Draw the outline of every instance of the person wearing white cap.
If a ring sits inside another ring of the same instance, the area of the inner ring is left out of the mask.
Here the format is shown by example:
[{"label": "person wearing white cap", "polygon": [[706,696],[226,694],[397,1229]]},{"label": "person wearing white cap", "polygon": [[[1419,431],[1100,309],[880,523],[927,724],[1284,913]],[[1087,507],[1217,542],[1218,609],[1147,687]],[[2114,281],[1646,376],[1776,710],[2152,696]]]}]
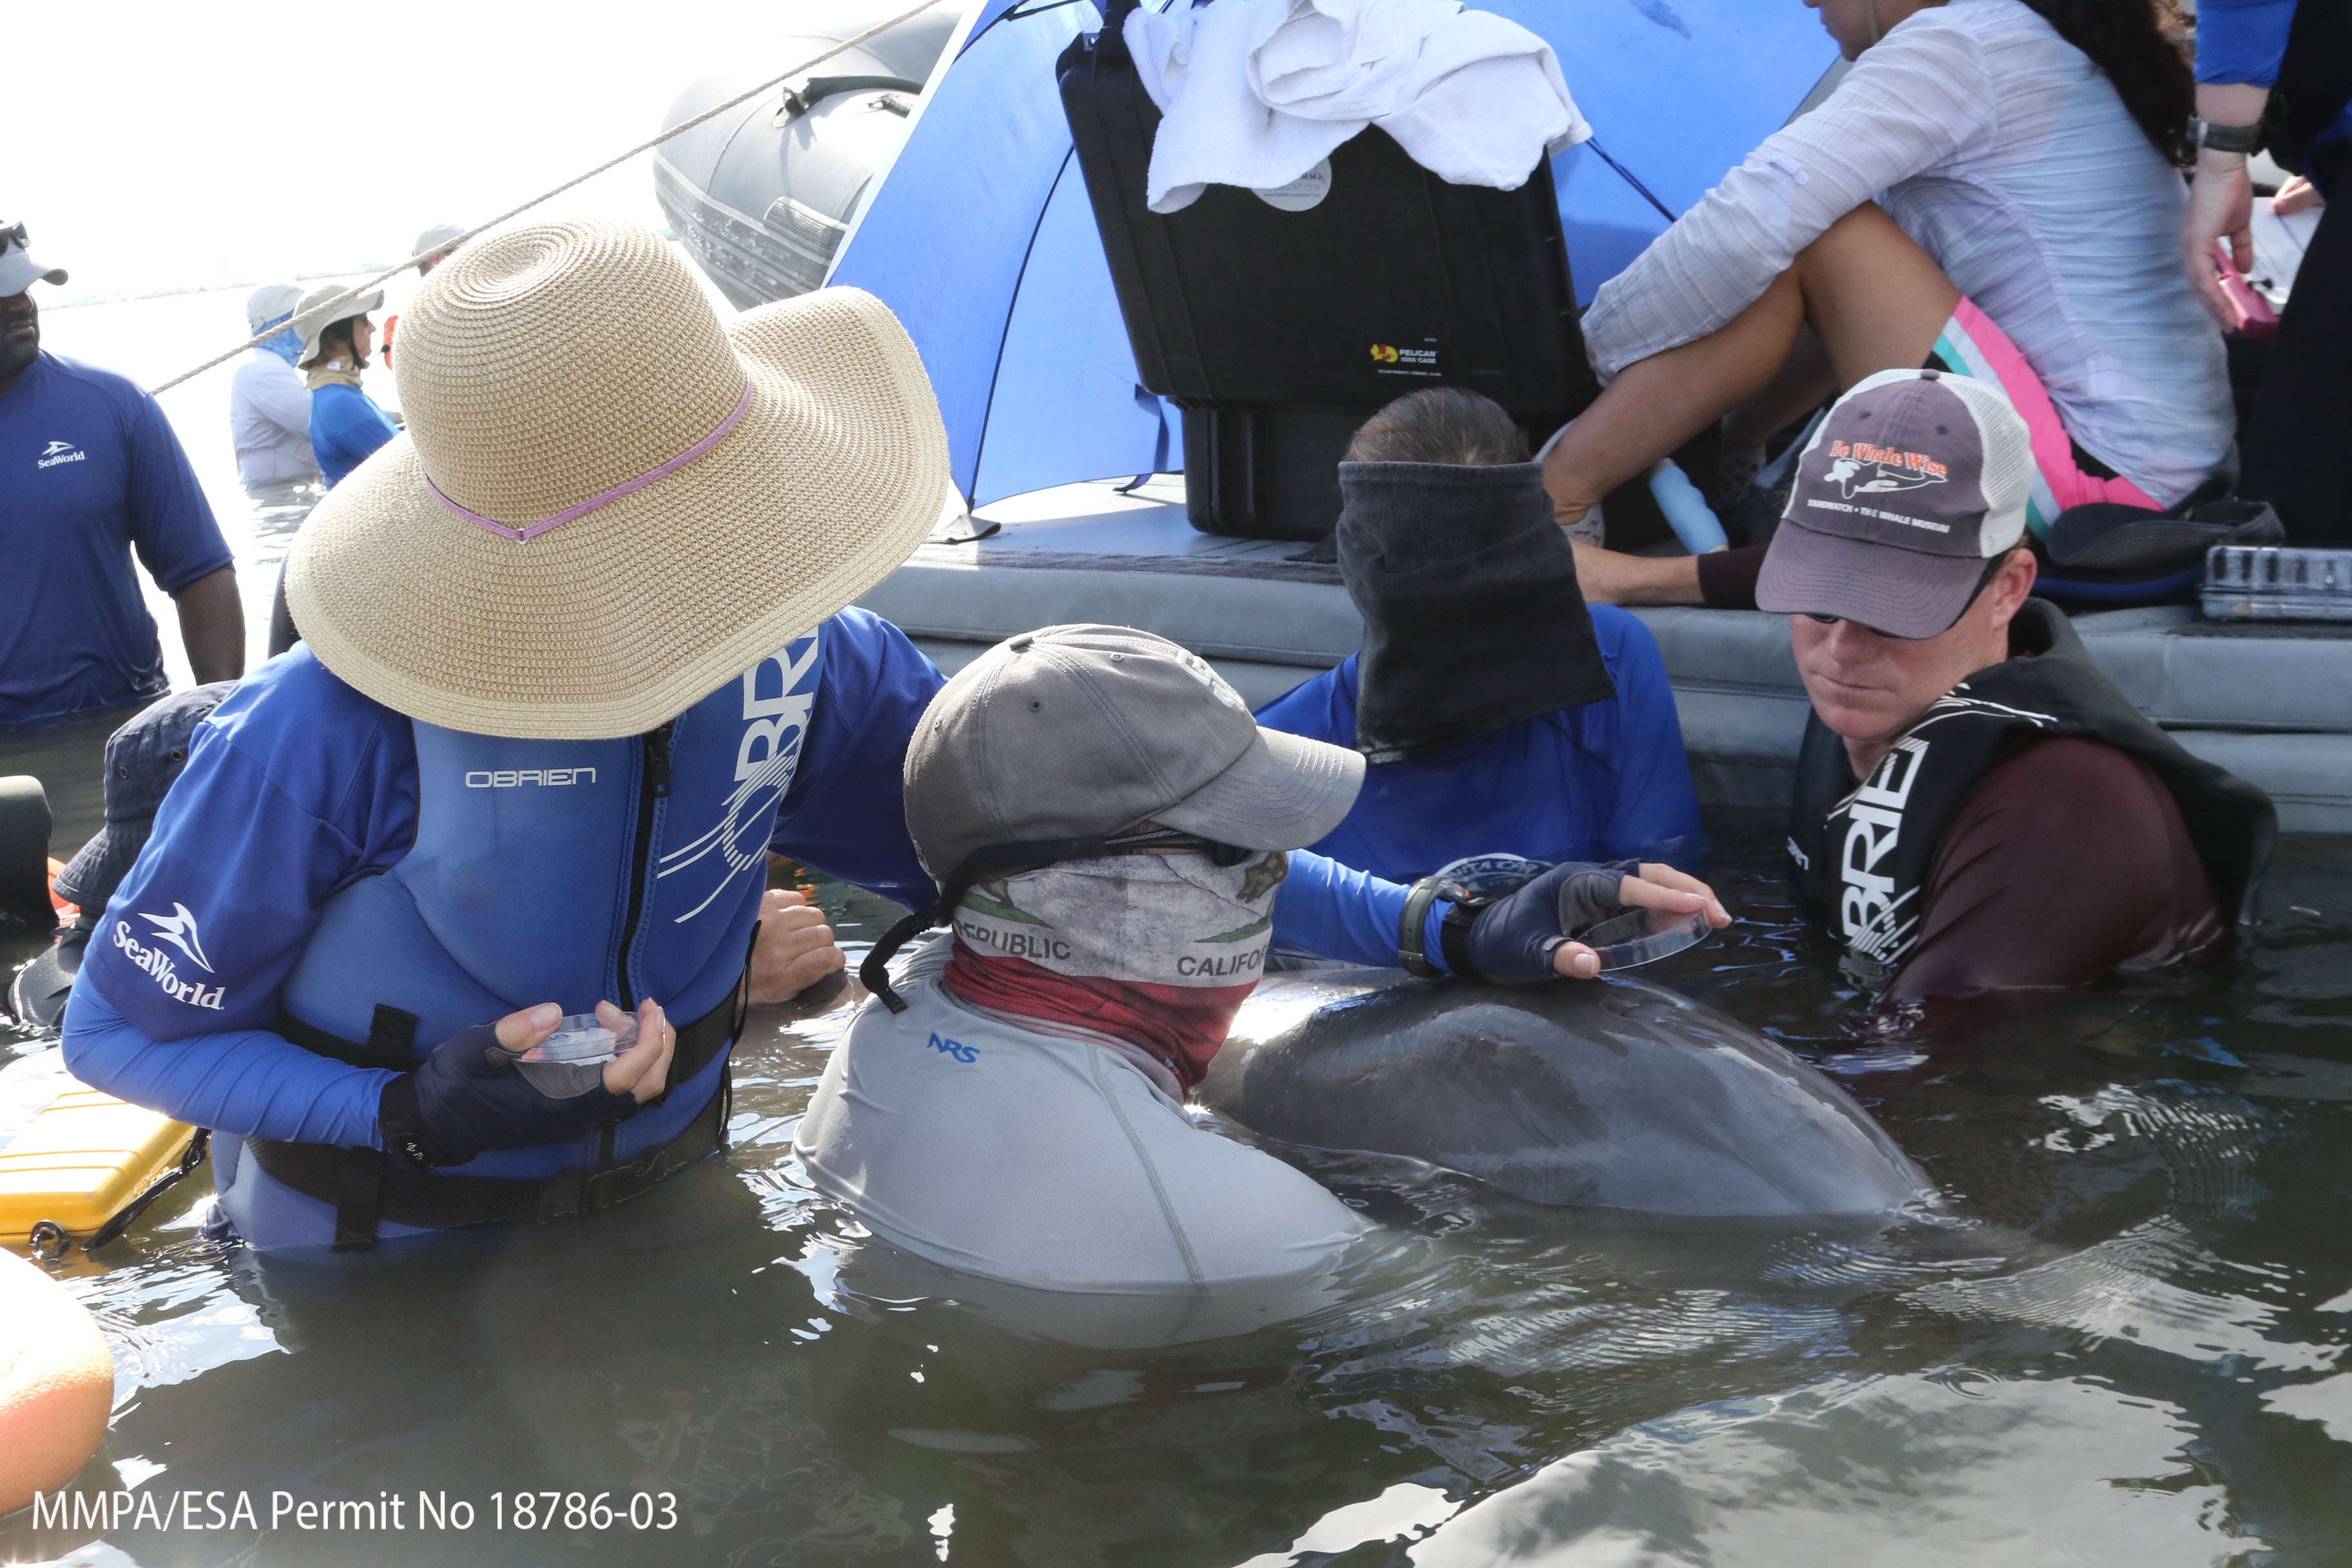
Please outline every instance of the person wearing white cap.
[{"label": "person wearing white cap", "polygon": [[373,344],[373,324],[368,313],[383,307],[383,292],[375,289],[339,304],[333,303],[348,290],[330,284],[307,293],[297,307],[293,327],[300,338],[296,365],[305,373],[311,397],[309,437],[330,489],[398,433],[396,425],[363,389],[362,377]]},{"label": "person wearing white cap", "polygon": [[411,254],[423,257],[415,265],[420,278],[427,276],[437,267],[456,254],[455,243],[465,232],[461,226],[443,224],[429,226],[419,234],[412,246]]},{"label": "person wearing white cap", "polygon": [[[410,426],[323,500],[293,545],[286,589],[305,641],[243,682],[203,724],[79,970],[61,1030],[68,1067],[90,1085],[214,1130],[221,1218],[254,1247],[370,1247],[376,1237],[573,1215],[640,1194],[723,1142],[727,1061],[749,1002],[791,997],[844,966],[821,912],[762,884],[770,849],[915,908],[937,901],[902,810],[902,763],[940,675],[900,632],[850,604],[898,565],[935,525],[951,485],[945,431],[913,342],[880,302],[855,289],[821,289],[720,322],[677,251],[638,225],[573,220],[521,226],[487,237],[434,272],[410,303],[398,377]],[[1528,980],[1598,968],[1564,933],[1557,885],[1461,911],[1295,854],[1276,925],[1307,951]],[[564,1031],[566,1059],[525,1058]]]},{"label": "person wearing white cap", "polygon": [[0,729],[151,700],[169,689],[156,628],[141,592],[132,555],[175,602],[191,666],[199,682],[235,679],[243,668],[245,631],[230,551],[172,426],[154,398],[127,377],[44,351],[32,284],[63,285],[68,274],[30,257],[25,224],[0,224],[0,552],[9,569],[0,586]]},{"label": "person wearing white cap", "polygon": [[301,346],[300,335],[288,327],[304,293],[293,283],[273,283],[261,286],[247,300],[247,315],[249,332],[257,334],[273,327],[284,329],[252,347],[234,374],[231,395],[231,422],[240,481],[251,491],[265,488],[272,491],[318,481],[320,469],[310,438],[311,396],[294,363]]}]

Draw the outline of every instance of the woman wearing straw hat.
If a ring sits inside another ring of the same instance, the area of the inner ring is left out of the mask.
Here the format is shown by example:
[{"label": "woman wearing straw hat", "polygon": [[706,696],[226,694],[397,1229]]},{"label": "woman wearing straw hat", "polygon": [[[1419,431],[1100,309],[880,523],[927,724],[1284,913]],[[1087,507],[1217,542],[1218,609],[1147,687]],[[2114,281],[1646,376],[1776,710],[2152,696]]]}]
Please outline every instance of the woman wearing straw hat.
[{"label": "woman wearing straw hat", "polygon": [[393,421],[363,389],[362,380],[373,345],[373,327],[368,312],[382,308],[383,291],[372,291],[324,313],[346,290],[331,284],[309,292],[297,309],[295,320],[301,341],[296,365],[304,372],[310,393],[310,442],[328,486],[331,489],[398,432]]},{"label": "woman wearing straw hat", "polygon": [[[633,224],[538,224],[484,237],[436,270],[409,306],[397,373],[410,425],[314,510],[292,552],[287,591],[307,641],[242,684],[202,727],[144,850],[110,900],[63,1022],[68,1064],[84,1081],[215,1130],[222,1217],[256,1247],[344,1246],[468,1224],[548,1219],[625,1199],[719,1143],[728,1056],[747,1002],[787,996],[842,966],[819,913],[761,888],[769,847],[916,908],[937,896],[907,834],[900,778],[910,735],[942,679],[895,627],[847,605],[905,559],[935,521],[950,487],[945,433],[912,342],[880,302],[856,289],[822,289],[719,323],[676,250]],[[1296,945],[1367,963],[1394,960],[1407,890],[1297,856],[1276,926]],[[1570,970],[1557,916],[1524,900],[1480,913],[1487,973],[1534,978]],[[518,1062],[577,1013],[636,1038],[602,1064]],[[1411,930],[1433,956],[1450,942],[1443,905],[1422,900]]]}]

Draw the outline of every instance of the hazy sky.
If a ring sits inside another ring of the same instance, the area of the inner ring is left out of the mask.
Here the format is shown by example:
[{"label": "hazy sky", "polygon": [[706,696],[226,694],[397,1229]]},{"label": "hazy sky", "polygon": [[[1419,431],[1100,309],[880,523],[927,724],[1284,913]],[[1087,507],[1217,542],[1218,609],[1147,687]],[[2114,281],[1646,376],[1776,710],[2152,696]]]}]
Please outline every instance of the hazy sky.
[{"label": "hazy sky", "polygon": [[[56,302],[343,270],[404,258],[415,233],[435,222],[474,224],[660,130],[672,100],[697,76],[721,70],[749,84],[788,68],[813,50],[785,42],[801,28],[844,13],[890,15],[872,0],[665,0],[657,5],[567,5],[505,0],[404,0],[368,6],[290,0],[123,1],[81,13],[74,47],[52,49],[23,37],[0,101],[0,220],[26,219],[38,256],[73,274]],[[660,225],[646,155],[552,204],[541,213],[616,213]]]}]

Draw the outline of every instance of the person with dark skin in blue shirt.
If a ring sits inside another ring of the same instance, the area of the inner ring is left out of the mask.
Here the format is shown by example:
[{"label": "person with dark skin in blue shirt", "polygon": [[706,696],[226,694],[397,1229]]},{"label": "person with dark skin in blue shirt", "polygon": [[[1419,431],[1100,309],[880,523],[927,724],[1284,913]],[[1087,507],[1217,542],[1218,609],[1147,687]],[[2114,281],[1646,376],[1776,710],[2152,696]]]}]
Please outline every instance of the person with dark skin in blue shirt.
[{"label": "person with dark skin in blue shirt", "polygon": [[68,274],[30,258],[25,224],[0,226],[0,550],[11,566],[0,593],[0,730],[152,700],[168,689],[156,627],[143,603],[131,561],[133,553],[176,604],[184,643],[198,683],[236,679],[243,670],[245,633],[231,553],[172,428],[153,398],[123,376],[43,351],[34,282],[62,285]]},{"label": "person with dark skin in blue shirt", "polygon": [[1366,626],[1363,652],[1257,710],[1265,726],[1358,750],[1370,764],[1359,800],[1341,826],[1312,848],[1381,877],[1412,881],[1464,857],[1502,850],[1549,862],[1656,862],[1702,871],[1706,846],[1667,674],[1652,634],[1628,611],[1584,605],[1570,547],[1551,516],[1538,466],[1509,416],[1490,399],[1456,388],[1429,388],[1396,400],[1359,429],[1339,470],[1344,504],[1336,536],[1340,572]]}]

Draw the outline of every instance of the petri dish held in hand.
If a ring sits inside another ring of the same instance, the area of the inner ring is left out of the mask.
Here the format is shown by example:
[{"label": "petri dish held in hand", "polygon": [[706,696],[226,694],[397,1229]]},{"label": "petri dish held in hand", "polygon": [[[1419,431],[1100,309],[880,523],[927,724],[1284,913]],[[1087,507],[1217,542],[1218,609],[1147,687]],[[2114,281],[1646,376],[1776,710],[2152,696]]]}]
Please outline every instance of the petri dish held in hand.
[{"label": "petri dish held in hand", "polygon": [[550,1037],[520,1056],[520,1061],[537,1063],[594,1064],[608,1061],[635,1043],[638,1026],[632,1018],[618,1034],[602,1025],[593,1014],[566,1015]]},{"label": "petri dish held in hand", "polygon": [[1586,929],[1574,939],[1591,948],[1599,958],[1601,973],[1633,968],[1671,956],[1703,942],[1713,932],[1704,910],[1688,913],[1651,910],[1634,910]]}]

